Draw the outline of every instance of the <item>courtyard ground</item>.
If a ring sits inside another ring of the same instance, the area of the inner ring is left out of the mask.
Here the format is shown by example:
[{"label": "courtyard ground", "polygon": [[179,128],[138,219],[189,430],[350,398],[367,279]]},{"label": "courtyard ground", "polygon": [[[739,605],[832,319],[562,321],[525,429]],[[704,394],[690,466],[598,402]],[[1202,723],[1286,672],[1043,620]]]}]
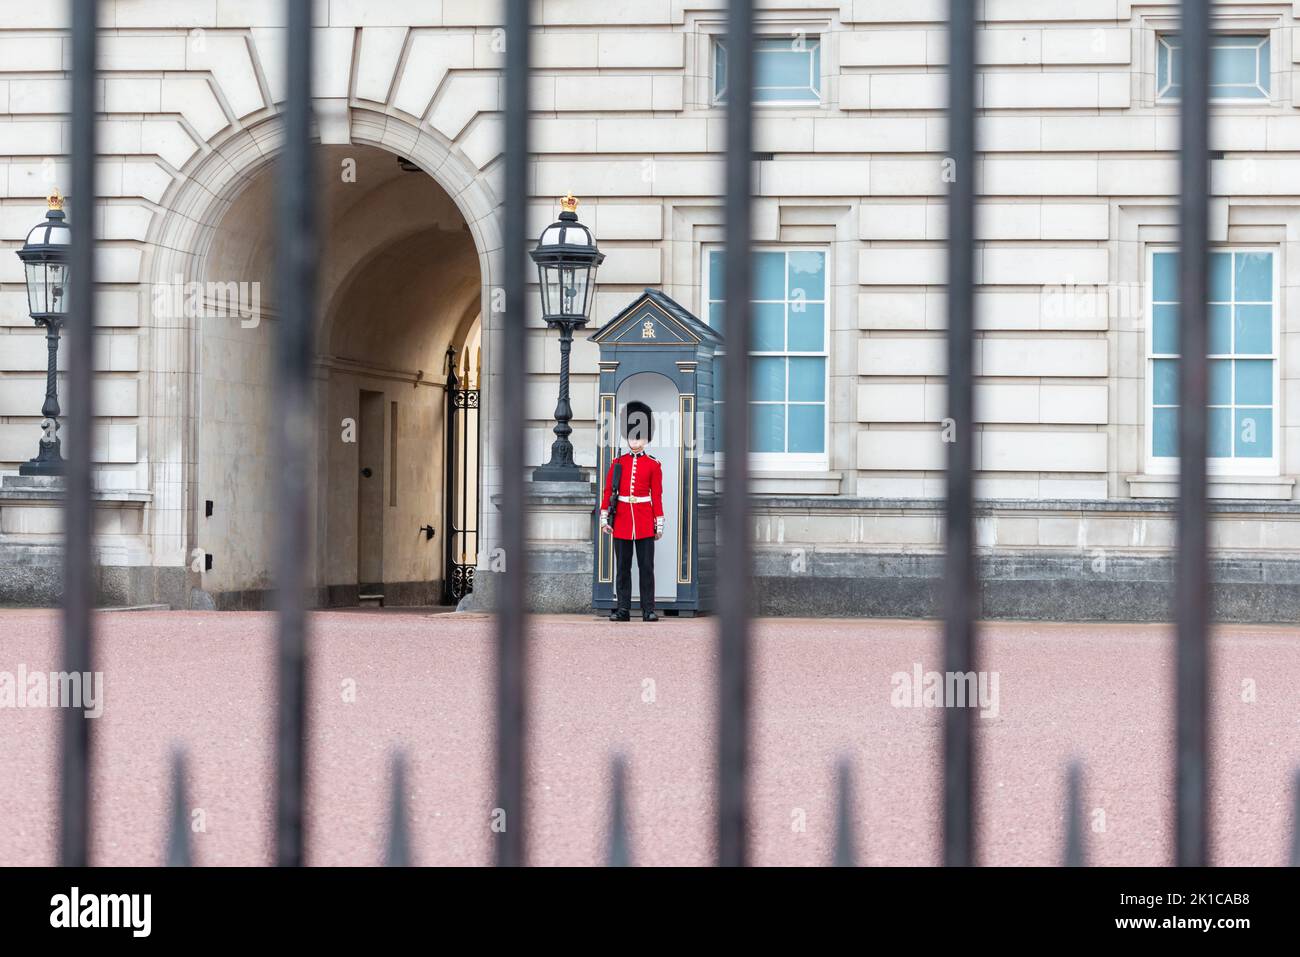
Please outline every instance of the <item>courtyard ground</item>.
[{"label": "courtyard ground", "polygon": [[[981,862],[995,865],[1057,863],[1063,843],[1065,766],[1073,756],[1082,761],[1090,864],[1168,864],[1172,857],[1172,632],[1168,626],[999,623],[983,626],[983,670],[998,673],[996,698],[977,721]],[[406,749],[413,852],[419,864],[483,864],[490,858],[493,624],[489,616],[390,609],[313,614],[308,849],[312,864],[372,864],[382,859],[389,795],[389,756],[394,746]],[[609,761],[620,750],[629,761],[629,814],[634,864],[706,864],[712,857],[716,647],[714,618],[619,625],[582,615],[532,619],[529,854],[536,864],[600,864],[607,839]],[[834,826],[834,763],[842,753],[854,762],[859,859],[872,865],[938,862],[941,709],[899,706],[896,674],[941,670],[938,622],[768,619],[755,625],[753,860],[759,864],[818,865],[830,860]],[[190,757],[189,804],[204,828],[193,836],[196,861],[207,866],[270,862],[274,696],[272,614],[140,612],[99,615],[96,668],[104,673],[104,712],[94,723],[93,860],[99,864],[159,864],[166,836],[169,751],[180,742]],[[1292,774],[1300,764],[1300,637],[1293,628],[1232,626],[1216,633],[1213,683],[1214,857],[1219,864],[1283,864],[1291,837]],[[0,865],[52,863],[56,857],[57,711],[30,707],[0,709]],[[48,611],[0,610],[0,672],[58,670],[58,616]]]}]

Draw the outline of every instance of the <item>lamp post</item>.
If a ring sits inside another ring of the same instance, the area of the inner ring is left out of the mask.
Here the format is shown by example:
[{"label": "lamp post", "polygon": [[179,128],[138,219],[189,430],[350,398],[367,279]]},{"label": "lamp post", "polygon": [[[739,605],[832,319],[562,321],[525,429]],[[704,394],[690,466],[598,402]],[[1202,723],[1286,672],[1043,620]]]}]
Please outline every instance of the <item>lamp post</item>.
[{"label": "lamp post", "polygon": [[42,410],[42,435],[37,456],[21,465],[18,474],[25,476],[55,476],[64,474],[65,468],[58,432],[59,403],[57,393],[57,355],[60,331],[66,320],[71,232],[63,209],[63,198],[56,188],[48,199],[47,218],[31,230],[24,246],[16,252],[24,264],[30,315],[38,327],[45,327],[48,354],[46,392]]},{"label": "lamp post", "polygon": [[598,249],[590,230],[580,224],[576,212],[579,200],[570,193],[561,200],[562,211],[559,220],[546,228],[531,256],[538,268],[543,317],[549,327],[559,329],[561,353],[559,395],[555,413],[556,423],[550,461],[534,470],[533,481],[579,482],[584,480],[583,471],[575,464],[570,440],[572,411],[569,388],[569,364],[574,330],[587,324],[594,297],[595,273],[605,257]]}]

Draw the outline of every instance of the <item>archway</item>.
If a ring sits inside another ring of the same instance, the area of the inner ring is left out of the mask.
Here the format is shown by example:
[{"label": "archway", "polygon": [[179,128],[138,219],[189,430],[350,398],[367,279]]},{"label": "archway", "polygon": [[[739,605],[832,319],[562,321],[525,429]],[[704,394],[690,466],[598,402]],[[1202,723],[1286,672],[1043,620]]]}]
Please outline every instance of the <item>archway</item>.
[{"label": "archway", "polygon": [[[355,145],[319,147],[323,249],[318,303],[314,487],[315,541],[302,543],[320,604],[350,605],[367,596],[391,604],[428,604],[441,598],[444,571],[445,409],[448,362],[460,363],[468,341],[475,338],[483,285],[480,251],[459,207],[434,178],[382,148]],[[275,168],[266,162],[247,175],[215,224],[198,276],[206,291],[246,283],[260,291],[257,304],[234,315],[204,314],[196,326],[195,496],[204,550],[213,557],[202,584],[223,608],[263,606],[271,580],[276,427],[272,379],[275,309]]]}]

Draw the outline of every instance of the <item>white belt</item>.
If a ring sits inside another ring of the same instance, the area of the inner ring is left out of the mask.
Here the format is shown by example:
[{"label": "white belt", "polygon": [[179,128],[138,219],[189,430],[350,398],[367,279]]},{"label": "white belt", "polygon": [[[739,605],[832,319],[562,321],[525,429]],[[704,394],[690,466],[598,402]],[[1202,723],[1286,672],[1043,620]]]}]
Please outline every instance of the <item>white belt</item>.
[{"label": "white belt", "polygon": [[618,501],[632,504],[639,503],[647,503],[651,502],[651,496],[618,496]]}]

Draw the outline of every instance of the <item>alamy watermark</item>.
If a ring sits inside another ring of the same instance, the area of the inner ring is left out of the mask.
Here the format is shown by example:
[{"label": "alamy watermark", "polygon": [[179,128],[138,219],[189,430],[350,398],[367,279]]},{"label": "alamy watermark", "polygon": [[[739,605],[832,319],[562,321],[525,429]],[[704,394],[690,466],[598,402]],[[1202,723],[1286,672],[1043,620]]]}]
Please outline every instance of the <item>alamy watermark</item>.
[{"label": "alamy watermark", "polygon": [[177,274],[171,282],[161,282],[153,284],[151,295],[153,316],[157,319],[197,318],[238,318],[242,328],[256,328],[261,322],[261,282],[233,281],[185,282],[183,276]]},{"label": "alamy watermark", "polygon": [[911,672],[897,671],[890,678],[892,689],[890,697],[891,705],[897,708],[979,707],[981,718],[996,718],[999,712],[999,672],[952,672],[924,671],[921,662],[915,662]]},{"label": "alamy watermark", "polygon": [[16,672],[0,671],[0,709],[43,708],[66,708],[83,709],[85,718],[97,718],[102,715],[104,702],[103,672],[28,671],[25,664],[20,664]]}]

